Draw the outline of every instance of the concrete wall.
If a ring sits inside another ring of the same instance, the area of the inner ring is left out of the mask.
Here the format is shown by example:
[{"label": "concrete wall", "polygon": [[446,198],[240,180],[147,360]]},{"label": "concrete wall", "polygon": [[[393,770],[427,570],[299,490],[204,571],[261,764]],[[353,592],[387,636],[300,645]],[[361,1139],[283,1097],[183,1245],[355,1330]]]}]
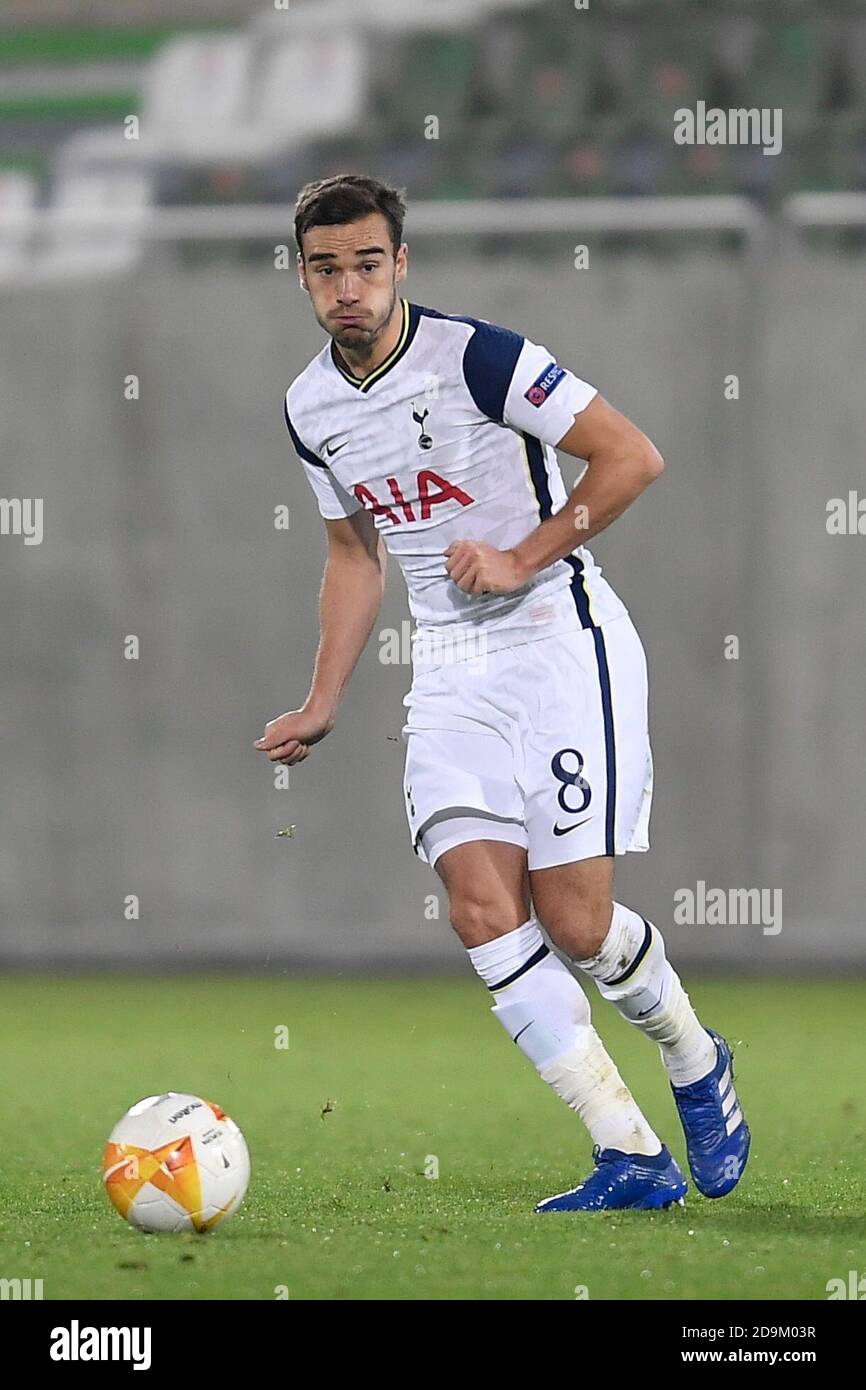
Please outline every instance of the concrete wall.
[{"label": "concrete wall", "polygon": [[[437,876],[413,857],[402,809],[403,705],[409,668],[380,664],[375,633],[355,674],[336,730],[277,792],[271,768],[251,746],[266,720],[304,700],[315,651],[324,534],[313,499],[289,449],[281,412],[284,387],[318,348],[322,337],[289,273],[225,265],[186,271],[164,250],[128,281],[6,294],[0,308],[1,495],[45,498],[43,544],[0,535],[4,659],[0,820],[0,961],[54,964],[123,961],[191,967],[208,960],[329,964],[338,970],[460,961]],[[662,925],[682,961],[778,968],[791,964],[866,963],[862,882],[865,537],[826,534],[826,500],[863,485],[866,262],[791,258],[751,270],[737,256],[597,257],[590,273],[553,260],[435,258],[417,249],[407,293],[419,302],[501,321],[543,342],[647,430],[668,459],[665,477],[592,548],[633,613],[648,652],[657,786],[650,855],[621,860],[619,896]],[[782,889],[785,925],[776,936],[756,925],[672,927],[675,892],[701,880],[711,887]],[[378,628],[399,627],[409,612],[394,563]],[[125,895],[140,895],[140,921],[124,920]],[[124,377],[140,376],[141,400],[124,400]],[[289,533],[274,530],[273,509],[291,507]],[[124,637],[140,637],[141,659],[124,660]],[[740,400],[725,400],[726,374],[739,374]],[[740,637],[740,660],[723,659],[726,636]]]}]

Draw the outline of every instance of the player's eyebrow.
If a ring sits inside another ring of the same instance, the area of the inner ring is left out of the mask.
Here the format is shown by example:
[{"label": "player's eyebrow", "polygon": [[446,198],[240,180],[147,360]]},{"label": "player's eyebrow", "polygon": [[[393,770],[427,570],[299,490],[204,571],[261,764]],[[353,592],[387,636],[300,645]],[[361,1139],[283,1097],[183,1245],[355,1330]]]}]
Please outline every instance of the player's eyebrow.
[{"label": "player's eyebrow", "polygon": [[[355,255],[360,258],[365,258],[374,255],[384,255],[386,250],[382,247],[375,246],[356,250]],[[311,263],[316,261],[331,260],[336,259],[336,253],[330,252],[313,253],[306,258]]]}]

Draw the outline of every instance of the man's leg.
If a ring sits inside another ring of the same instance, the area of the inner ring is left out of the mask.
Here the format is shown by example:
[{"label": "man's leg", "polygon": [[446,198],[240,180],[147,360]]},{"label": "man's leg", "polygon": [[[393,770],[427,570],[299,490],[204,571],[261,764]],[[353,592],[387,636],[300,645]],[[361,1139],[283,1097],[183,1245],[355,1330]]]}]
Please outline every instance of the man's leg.
[{"label": "man's leg", "polygon": [[739,1183],[749,1157],[750,1135],[734,1086],[733,1053],[724,1039],[702,1027],[679,980],[666,958],[661,933],[641,916],[613,901],[613,859],[599,857],[530,872],[531,888],[539,920],[562,953],[594,978],[602,996],[610,1000],[627,1020],[659,1044],[685,1134],[691,1172],[700,1191],[708,1197],[723,1197]]},{"label": "man's leg", "polygon": [[638,914],[613,901],[613,858],[598,857],[533,871],[529,877],[539,920],[555,944],[575,965],[593,978],[602,996],[614,1004],[625,1019],[658,1044],[672,1085],[687,1085],[706,1075],[716,1063],[715,1043],[699,1021],[677,974],[667,960],[661,933]]},{"label": "man's leg", "polygon": [[531,910],[526,851],[518,844],[475,839],[443,851],[433,865],[448,890],[450,922],[467,949],[473,965],[495,999],[493,1011],[548,1085],[582,1118],[597,1146],[629,1153],[658,1155],[663,1147],[630,1094],[591,1023],[589,1001],[571,973],[547,947]]}]

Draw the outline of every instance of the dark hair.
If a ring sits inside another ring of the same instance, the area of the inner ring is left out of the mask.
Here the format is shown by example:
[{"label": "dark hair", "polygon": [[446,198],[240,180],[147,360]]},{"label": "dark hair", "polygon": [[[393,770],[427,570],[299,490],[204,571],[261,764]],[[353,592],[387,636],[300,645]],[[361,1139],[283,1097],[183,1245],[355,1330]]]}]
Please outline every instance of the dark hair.
[{"label": "dark hair", "polygon": [[403,240],[403,224],[406,213],[405,192],[365,176],[349,174],[341,174],[308,183],[300,191],[296,200],[294,226],[296,244],[301,252],[303,234],[313,226],[349,224],[374,213],[383,213],[389,227],[393,250],[395,256]]}]

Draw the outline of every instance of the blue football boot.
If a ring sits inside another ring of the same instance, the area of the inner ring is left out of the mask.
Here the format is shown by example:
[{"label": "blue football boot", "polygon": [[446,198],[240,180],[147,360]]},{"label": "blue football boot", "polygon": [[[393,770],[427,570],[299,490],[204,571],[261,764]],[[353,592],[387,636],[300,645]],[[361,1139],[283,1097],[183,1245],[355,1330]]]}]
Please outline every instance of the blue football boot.
[{"label": "blue football boot", "polygon": [[717,1047],[717,1063],[706,1077],[687,1085],[671,1087],[685,1134],[689,1167],[698,1191],[710,1198],[718,1198],[726,1195],[736,1186],[742,1176],[748,1159],[751,1135],[734,1088],[733,1052],[725,1039],[710,1029],[705,1029]]},{"label": "blue football boot", "polygon": [[607,1148],[602,1150],[597,1144],[593,1150],[594,1168],[591,1174],[576,1188],[548,1198],[535,1207],[536,1212],[565,1211],[594,1211],[624,1209],[662,1209],[676,1202],[682,1204],[688,1186],[683,1173],[664,1145],[658,1155],[650,1156]]}]

